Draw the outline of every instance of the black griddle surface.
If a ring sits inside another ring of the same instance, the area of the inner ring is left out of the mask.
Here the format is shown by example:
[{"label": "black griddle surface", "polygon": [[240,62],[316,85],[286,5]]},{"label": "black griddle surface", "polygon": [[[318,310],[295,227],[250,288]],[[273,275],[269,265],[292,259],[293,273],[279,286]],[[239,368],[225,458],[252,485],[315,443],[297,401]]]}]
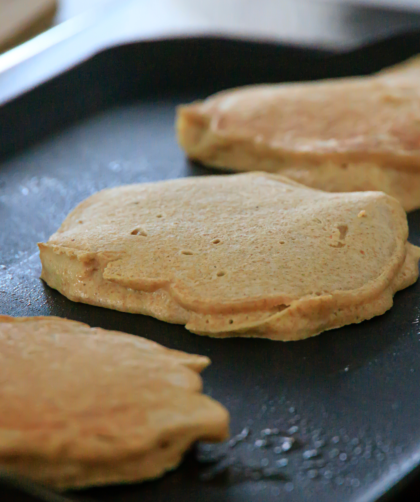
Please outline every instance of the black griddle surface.
[{"label": "black griddle surface", "polygon": [[[210,91],[240,83],[297,79],[301,65],[304,78],[366,73],[418,52],[420,37],[412,36],[411,45],[397,38],[392,42],[398,50],[390,51],[390,41],[352,53],[337,56],[296,49],[226,41],[196,40],[134,45],[112,49],[0,109],[0,149],[3,155],[0,171],[0,313],[16,316],[54,315],[147,337],[169,347],[210,356],[213,365],[203,373],[205,392],[224,404],[230,411],[232,436],[248,426],[250,435],[227,453],[227,469],[213,480],[208,466],[197,461],[197,450],[190,453],[179,469],[159,480],[136,485],[109,487],[68,494],[69,498],[98,501],[167,501],[200,502],[241,501],[341,502],[374,501],[418,465],[420,458],[420,327],[420,283],[396,295],[393,309],[371,321],[328,332],[303,342],[286,343],[247,339],[212,339],[191,334],[181,326],[171,325],[141,315],[132,315],[71,302],[41,282],[37,242],[47,240],[75,205],[98,190],[117,185],[216,173],[186,161],[176,143],[173,127],[175,105],[205,96]],[[265,428],[276,428],[297,440],[290,451],[277,455],[274,448],[284,442],[277,436],[265,447],[254,446]],[[420,210],[409,215],[410,241],[420,245]],[[273,470],[278,459],[287,459],[288,465]],[[233,65],[237,71],[233,78],[229,70]]]}]

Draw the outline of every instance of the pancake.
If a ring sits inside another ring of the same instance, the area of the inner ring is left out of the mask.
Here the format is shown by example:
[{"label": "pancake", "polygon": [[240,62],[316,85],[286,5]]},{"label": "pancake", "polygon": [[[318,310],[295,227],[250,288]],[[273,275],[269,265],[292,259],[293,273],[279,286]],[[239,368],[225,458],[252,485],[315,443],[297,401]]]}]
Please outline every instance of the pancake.
[{"label": "pancake", "polygon": [[81,203],[66,219],[60,228],[46,243],[39,244],[43,280],[71,300],[128,312],[153,316],[167,322],[183,324],[194,333],[218,337],[242,336],[261,337],[287,341],[306,338],[330,329],[371,318],[391,308],[395,292],[415,282],[418,276],[419,248],[407,243],[408,229],[405,211],[396,200],[380,192],[333,194],[308,188],[281,176],[264,173],[248,173],[239,175],[199,177],[127,186],[101,191]]},{"label": "pancake", "polygon": [[211,167],[226,168],[239,171],[264,171],[281,174],[308,186],[332,192],[382,191],[398,199],[407,212],[420,207],[420,75],[418,59],[416,59],[373,76],[277,85],[258,85],[223,91],[206,99],[178,108],[176,126],[179,143],[189,157]]},{"label": "pancake", "polygon": [[378,75],[390,77],[391,76],[405,76],[420,77],[420,56],[416,55],[398,64],[385,68],[376,74]]},{"label": "pancake", "polygon": [[197,440],[221,441],[228,435],[228,413],[221,405],[201,393],[202,383],[198,373],[210,363],[208,358],[167,349],[146,339],[117,332],[90,328],[85,324],[52,317],[14,318],[0,315],[0,467],[60,489],[125,482],[133,482],[157,477],[178,465],[184,452]]}]

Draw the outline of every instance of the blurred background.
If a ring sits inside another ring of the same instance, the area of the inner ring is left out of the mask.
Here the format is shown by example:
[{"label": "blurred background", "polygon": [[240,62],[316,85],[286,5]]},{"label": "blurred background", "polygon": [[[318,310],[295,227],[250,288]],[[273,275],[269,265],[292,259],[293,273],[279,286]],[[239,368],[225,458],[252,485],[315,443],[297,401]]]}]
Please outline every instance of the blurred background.
[{"label": "blurred background", "polygon": [[221,34],[243,38],[286,41],[293,43],[326,47],[338,50],[392,34],[420,27],[420,0],[258,0],[157,0],[0,0],[0,53],[5,51],[30,39],[42,32],[69,22],[74,24],[78,22],[93,23],[108,16],[107,35],[109,44],[145,38],[200,33]]}]

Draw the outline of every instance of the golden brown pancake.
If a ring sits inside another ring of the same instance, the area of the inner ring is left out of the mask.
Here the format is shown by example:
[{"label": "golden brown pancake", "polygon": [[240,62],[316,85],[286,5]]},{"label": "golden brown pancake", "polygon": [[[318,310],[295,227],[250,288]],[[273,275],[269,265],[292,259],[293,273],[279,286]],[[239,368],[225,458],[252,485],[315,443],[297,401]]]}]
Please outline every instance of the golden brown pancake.
[{"label": "golden brown pancake", "polygon": [[377,73],[377,75],[391,76],[407,76],[420,77],[420,56],[416,55],[400,63],[386,68]]},{"label": "golden brown pancake", "polygon": [[308,188],[280,176],[263,173],[250,173],[237,175],[201,177],[119,187],[97,193],[80,204],[66,219],[59,230],[44,244],[39,244],[43,279],[71,300],[133,313],[149,315],[168,322],[184,324],[191,332],[217,337],[240,336],[264,337],[279,340],[297,340],[318,334],[323,331],[371,318],[391,308],[395,292],[415,282],[418,275],[419,248],[407,243],[408,230],[405,212],[396,200],[380,192],[332,194]]},{"label": "golden brown pancake", "polygon": [[0,467],[57,488],[75,488],[112,483],[133,482],[157,477],[178,465],[184,452],[198,439],[222,441],[228,435],[228,413],[220,404],[201,394],[202,382],[198,373],[210,363],[208,358],[167,349],[146,339],[117,332],[94,328],[81,323],[52,317],[14,318],[0,315]]},{"label": "golden brown pancake", "polygon": [[189,157],[208,166],[244,171],[264,171],[282,174],[308,186],[333,192],[370,191],[379,190],[396,197],[407,211],[420,207],[420,73],[418,59],[414,60],[373,76],[288,84],[250,86],[224,91],[201,101],[179,107],[176,125],[179,142]]}]

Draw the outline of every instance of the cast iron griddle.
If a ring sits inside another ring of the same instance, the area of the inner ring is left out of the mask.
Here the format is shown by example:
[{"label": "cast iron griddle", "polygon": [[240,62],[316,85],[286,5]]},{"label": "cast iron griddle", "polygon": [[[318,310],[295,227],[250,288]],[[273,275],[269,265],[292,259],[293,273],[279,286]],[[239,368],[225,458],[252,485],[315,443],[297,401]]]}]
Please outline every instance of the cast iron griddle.
[{"label": "cast iron griddle", "polygon": [[[246,429],[240,442],[211,450],[203,446],[190,453],[179,469],[159,480],[136,485],[110,487],[67,494],[70,498],[99,501],[176,501],[191,502],[248,501],[335,502],[374,501],[417,467],[420,460],[420,327],[420,283],[396,295],[393,310],[371,321],[332,331],[303,342],[283,343],[264,340],[240,339],[217,340],[188,333],[182,326],[171,325],[149,318],[73,303],[39,281],[40,267],[36,242],[47,240],[75,205],[98,190],[116,185],[215,173],[188,162],[176,144],[173,127],[175,105],[230,86],[258,82],[296,80],[368,73],[420,52],[420,37],[415,34],[382,42],[348,54],[335,55],[290,47],[210,39],[194,39],[128,45],[107,51],[0,109],[0,312],[14,316],[55,315],[147,337],[170,347],[209,356],[213,363],[204,373],[205,391],[230,409],[232,436]],[[412,243],[420,244],[420,211],[409,216]],[[221,460],[212,464],[201,462],[220,455]]]}]

